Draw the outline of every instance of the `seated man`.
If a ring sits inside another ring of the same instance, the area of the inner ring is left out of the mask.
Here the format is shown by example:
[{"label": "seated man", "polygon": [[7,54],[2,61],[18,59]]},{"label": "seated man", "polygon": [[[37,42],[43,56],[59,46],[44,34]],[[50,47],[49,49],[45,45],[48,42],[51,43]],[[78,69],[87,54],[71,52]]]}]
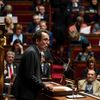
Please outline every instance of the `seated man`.
[{"label": "seated man", "polygon": [[17,66],[14,62],[15,54],[13,51],[8,50],[6,54],[6,57],[4,61],[4,85],[5,83],[4,88],[4,93],[8,93],[8,89],[10,84],[10,82],[13,76],[16,76],[17,72]]},{"label": "seated man", "polygon": [[93,56],[94,58],[94,52],[92,50],[92,46],[89,44],[82,44],[82,51],[80,51],[77,55],[75,59],[75,61],[86,61],[91,57]]},{"label": "seated man", "polygon": [[92,30],[92,33],[95,34],[100,34],[100,16],[98,19],[98,22],[96,22]]},{"label": "seated man", "polygon": [[87,74],[87,78],[79,81],[78,84],[79,91],[80,90],[84,90],[84,92],[98,96],[100,96],[100,83],[97,79],[96,81],[96,74],[94,70],[89,70]]}]

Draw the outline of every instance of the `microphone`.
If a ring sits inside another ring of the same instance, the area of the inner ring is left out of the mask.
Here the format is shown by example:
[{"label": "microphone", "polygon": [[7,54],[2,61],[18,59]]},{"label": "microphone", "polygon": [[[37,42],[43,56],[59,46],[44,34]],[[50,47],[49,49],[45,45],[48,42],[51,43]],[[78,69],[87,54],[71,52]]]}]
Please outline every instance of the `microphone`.
[{"label": "microphone", "polygon": [[64,69],[64,71],[72,70],[70,71],[74,72],[76,71],[71,68],[71,63],[70,62],[66,63],[64,60],[59,57],[58,56],[59,63],[60,61],[63,65]]},{"label": "microphone", "polygon": [[65,63],[63,64],[65,71],[68,71],[69,68],[72,72],[74,72],[76,71],[71,68],[71,64],[69,63]]}]

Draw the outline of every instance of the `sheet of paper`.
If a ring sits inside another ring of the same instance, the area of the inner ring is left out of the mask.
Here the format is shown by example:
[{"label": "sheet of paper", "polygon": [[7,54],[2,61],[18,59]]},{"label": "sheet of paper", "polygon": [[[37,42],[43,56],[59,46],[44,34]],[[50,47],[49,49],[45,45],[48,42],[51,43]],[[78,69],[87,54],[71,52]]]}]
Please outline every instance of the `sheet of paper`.
[{"label": "sheet of paper", "polygon": [[86,34],[90,34],[90,32],[91,26],[89,26],[87,27],[81,28],[80,33]]},{"label": "sheet of paper", "polygon": [[64,86],[56,86],[58,87],[54,87],[53,90],[61,90],[68,91],[72,91],[72,89],[68,87]]},{"label": "sheet of paper", "polygon": [[81,98],[85,96],[78,94],[74,95],[68,95],[65,97],[72,98]]}]

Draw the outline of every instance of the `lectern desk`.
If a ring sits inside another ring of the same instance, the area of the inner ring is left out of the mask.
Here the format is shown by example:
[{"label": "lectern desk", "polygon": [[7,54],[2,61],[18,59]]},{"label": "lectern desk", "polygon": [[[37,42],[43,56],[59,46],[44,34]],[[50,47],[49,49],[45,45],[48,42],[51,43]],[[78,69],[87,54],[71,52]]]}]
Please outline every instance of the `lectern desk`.
[{"label": "lectern desk", "polygon": [[[49,86],[51,86],[53,89],[49,91],[45,91],[39,94],[38,99],[39,100],[100,100],[100,98],[95,96],[89,95],[83,92],[79,92],[76,94],[79,94],[83,96],[84,97],[80,97],[76,98],[78,97],[74,98],[70,98],[66,96],[71,95],[72,95],[72,93],[71,89],[68,88],[69,89],[69,93],[66,89],[67,89],[66,87],[54,82],[49,82],[45,83]],[[62,86],[62,90],[61,88]]]}]

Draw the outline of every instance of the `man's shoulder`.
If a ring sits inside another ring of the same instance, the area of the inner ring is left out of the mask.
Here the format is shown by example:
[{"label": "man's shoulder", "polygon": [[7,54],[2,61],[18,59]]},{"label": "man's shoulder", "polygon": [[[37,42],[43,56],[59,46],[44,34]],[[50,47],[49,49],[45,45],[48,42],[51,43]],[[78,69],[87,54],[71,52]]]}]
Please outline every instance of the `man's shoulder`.
[{"label": "man's shoulder", "polygon": [[35,46],[31,45],[25,50],[25,52],[30,51],[34,51],[35,50]]},{"label": "man's shoulder", "polygon": [[86,82],[86,79],[83,79],[79,80],[79,83],[83,83]]},{"label": "man's shoulder", "polygon": [[32,53],[36,53],[40,51],[38,49],[35,45],[31,45],[24,51],[24,55],[27,54]]},{"label": "man's shoulder", "polygon": [[96,80],[94,82],[100,86],[100,81]]}]

